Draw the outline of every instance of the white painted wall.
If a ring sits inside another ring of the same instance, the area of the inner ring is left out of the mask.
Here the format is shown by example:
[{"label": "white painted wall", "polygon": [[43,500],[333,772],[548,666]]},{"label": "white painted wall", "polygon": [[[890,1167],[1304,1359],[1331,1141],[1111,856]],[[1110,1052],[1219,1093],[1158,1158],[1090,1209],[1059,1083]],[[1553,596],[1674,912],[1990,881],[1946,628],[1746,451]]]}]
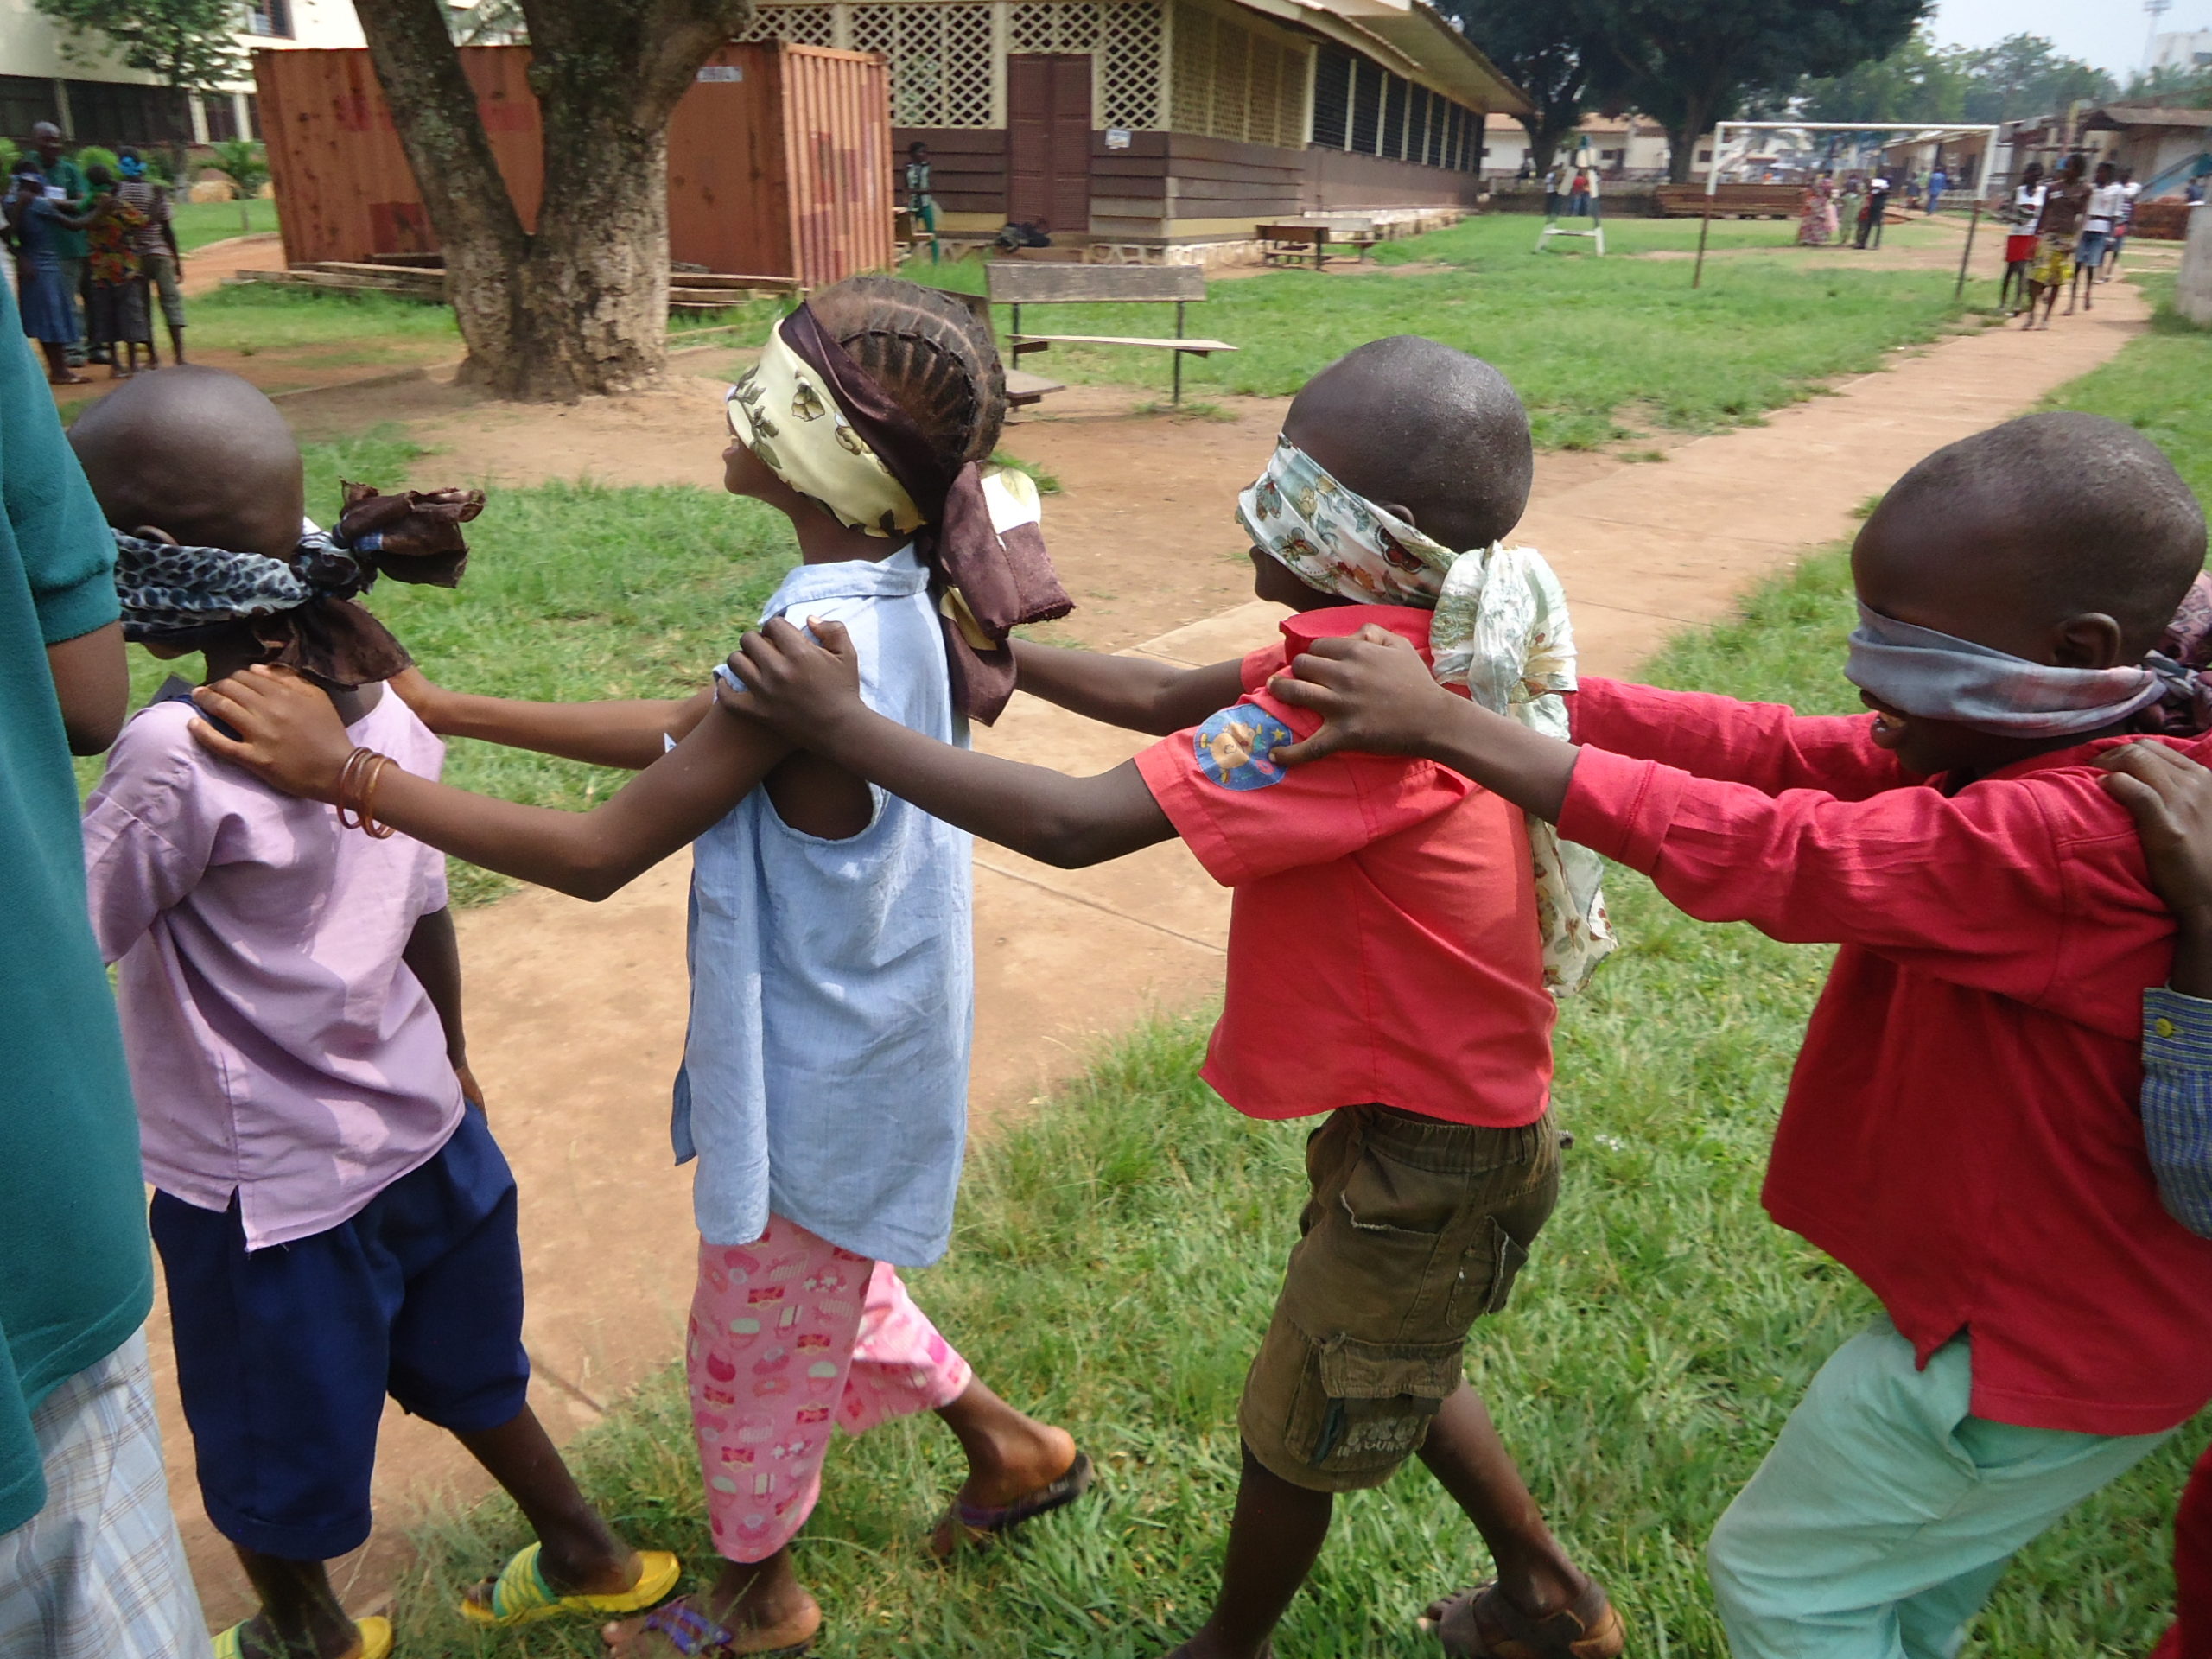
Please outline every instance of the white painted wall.
[{"label": "white painted wall", "polygon": [[[124,67],[100,48],[102,38],[94,34],[73,40],[29,0],[0,0],[0,73],[33,77],[150,84],[156,77]],[[246,48],[359,48],[365,43],[350,0],[289,0],[293,35],[289,38],[239,33],[238,40]],[[250,76],[239,89],[251,90]]]}]

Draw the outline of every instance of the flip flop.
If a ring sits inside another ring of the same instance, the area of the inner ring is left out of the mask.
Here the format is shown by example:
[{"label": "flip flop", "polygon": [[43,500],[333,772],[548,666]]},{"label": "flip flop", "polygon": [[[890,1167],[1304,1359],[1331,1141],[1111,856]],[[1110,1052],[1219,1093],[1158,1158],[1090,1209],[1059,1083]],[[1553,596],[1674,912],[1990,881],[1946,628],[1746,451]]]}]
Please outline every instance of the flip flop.
[{"label": "flip flop", "polygon": [[1591,1581],[1567,1607],[1540,1619],[1522,1612],[1505,1598],[1493,1580],[1432,1604],[1418,1624],[1422,1630],[1435,1636],[1450,1659],[1616,1659],[1625,1646],[1625,1630],[1601,1587]]},{"label": "flip flop", "polygon": [[[393,1649],[393,1629],[387,1618],[372,1616],[354,1621],[360,1642],[359,1659],[388,1659]],[[221,1632],[213,1641],[213,1659],[244,1659],[243,1633],[245,1621]]]},{"label": "flip flop", "polygon": [[1094,1479],[1094,1467],[1086,1455],[1079,1452],[1067,1471],[1052,1482],[1001,1507],[975,1505],[956,1499],[939,1522],[937,1534],[951,1528],[952,1544],[949,1549],[938,1553],[944,1559],[962,1548],[981,1546],[1033,1519],[1071,1504],[1089,1490]]},{"label": "flip flop", "polygon": [[695,1606],[689,1598],[680,1598],[658,1608],[645,1618],[644,1630],[661,1637],[685,1659],[799,1659],[811,1649],[812,1638],[778,1649],[747,1650],[738,1648],[739,1637]]},{"label": "flip flop", "polygon": [[465,1597],[460,1609],[462,1617],[474,1624],[500,1628],[518,1626],[569,1613],[620,1616],[641,1611],[663,1599],[674,1589],[681,1575],[681,1563],[674,1554],[663,1551],[640,1551],[639,1579],[629,1590],[615,1593],[562,1595],[548,1585],[539,1565],[541,1545],[534,1541],[512,1555],[495,1580],[489,1605]]}]

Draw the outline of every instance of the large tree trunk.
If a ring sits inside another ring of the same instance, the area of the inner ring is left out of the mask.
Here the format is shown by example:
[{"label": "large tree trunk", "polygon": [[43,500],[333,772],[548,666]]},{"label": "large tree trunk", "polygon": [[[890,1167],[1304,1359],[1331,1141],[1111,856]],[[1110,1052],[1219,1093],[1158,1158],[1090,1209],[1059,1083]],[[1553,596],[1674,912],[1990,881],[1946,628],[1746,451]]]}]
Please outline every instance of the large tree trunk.
[{"label": "large tree trunk", "polygon": [[[1684,90],[1678,119],[1666,122],[1669,142],[1669,181],[1677,183],[1688,182],[1692,179],[1697,148],[1712,124],[1720,99],[1702,90]],[[1716,147],[1714,163],[1721,160]]]},{"label": "large tree trunk", "polygon": [[505,397],[556,402],[633,388],[659,372],[664,362],[667,290],[666,134],[669,119],[700,65],[749,17],[752,0],[524,0],[533,59],[529,79],[540,105],[544,188],[535,232],[525,232],[501,179],[438,0],[357,0],[357,12],[432,226],[445,253],[448,289],[468,353],[461,376]]}]

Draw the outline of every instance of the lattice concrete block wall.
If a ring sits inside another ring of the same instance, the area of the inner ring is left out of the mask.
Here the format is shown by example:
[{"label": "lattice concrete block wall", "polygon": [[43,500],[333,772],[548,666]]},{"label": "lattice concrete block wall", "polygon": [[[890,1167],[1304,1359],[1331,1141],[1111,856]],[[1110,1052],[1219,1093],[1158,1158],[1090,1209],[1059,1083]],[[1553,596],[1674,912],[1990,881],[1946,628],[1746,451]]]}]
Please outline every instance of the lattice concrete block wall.
[{"label": "lattice concrete block wall", "polygon": [[1003,53],[1087,54],[1093,60],[1093,118],[1099,126],[1153,130],[1162,125],[1165,20],[1160,0],[995,0],[995,3],[947,3],[935,0],[835,0],[835,3],[771,4],[758,7],[743,39],[785,39],[802,43],[882,52],[890,61],[894,124],[920,127],[990,128],[1006,125]]}]

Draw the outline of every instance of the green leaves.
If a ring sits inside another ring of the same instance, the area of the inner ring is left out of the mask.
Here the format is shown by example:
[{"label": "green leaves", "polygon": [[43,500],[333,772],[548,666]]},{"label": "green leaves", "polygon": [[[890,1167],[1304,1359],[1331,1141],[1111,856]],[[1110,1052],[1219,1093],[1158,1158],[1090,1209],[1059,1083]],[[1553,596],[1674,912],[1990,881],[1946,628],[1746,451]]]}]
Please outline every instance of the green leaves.
[{"label": "green leaves", "polygon": [[70,55],[81,58],[105,55],[84,35],[104,35],[124,66],[153,74],[168,86],[184,90],[212,90],[249,78],[245,55],[233,32],[240,23],[235,0],[35,0],[38,9],[79,38],[68,45]]}]

